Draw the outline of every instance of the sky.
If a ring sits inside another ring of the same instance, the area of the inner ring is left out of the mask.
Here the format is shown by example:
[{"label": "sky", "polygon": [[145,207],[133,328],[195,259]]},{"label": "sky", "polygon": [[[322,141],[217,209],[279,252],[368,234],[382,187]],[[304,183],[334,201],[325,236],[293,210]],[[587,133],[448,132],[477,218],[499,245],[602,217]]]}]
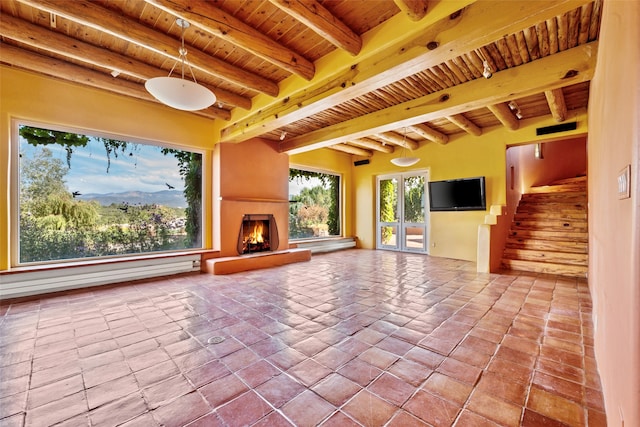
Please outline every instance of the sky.
[{"label": "sky", "polygon": [[[173,186],[176,190],[183,191],[184,184],[179,174],[177,161],[173,155],[163,155],[159,147],[142,144],[134,144],[132,150],[128,149],[126,155],[119,152],[117,159],[112,153],[110,168],[107,174],[107,157],[105,148],[102,142],[91,139],[87,146],[75,148],[71,158],[71,167],[65,177],[68,190],[72,192],[77,191],[83,194],[95,193],[99,194],[116,193],[131,191],[154,192],[170,189],[166,184]],[[66,152],[63,147],[54,144],[46,146],[53,152],[53,157],[62,160],[66,166]],[[23,157],[32,155],[43,146],[35,147],[21,140],[20,151]]]}]

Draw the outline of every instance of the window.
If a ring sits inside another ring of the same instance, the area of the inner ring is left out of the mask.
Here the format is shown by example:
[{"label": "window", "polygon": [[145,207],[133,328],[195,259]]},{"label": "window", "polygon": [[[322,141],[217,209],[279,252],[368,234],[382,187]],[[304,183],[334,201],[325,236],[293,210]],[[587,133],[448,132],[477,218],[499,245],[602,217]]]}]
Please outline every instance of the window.
[{"label": "window", "polygon": [[18,252],[14,256],[19,264],[36,263],[85,258],[181,250],[202,247],[202,209],[202,154],[155,145],[23,124],[17,124],[18,139],[18,219],[15,225]]},{"label": "window", "polygon": [[319,238],[341,235],[340,224],[340,175],[299,169],[290,169],[289,180],[289,199],[290,203],[289,214],[289,239]]}]

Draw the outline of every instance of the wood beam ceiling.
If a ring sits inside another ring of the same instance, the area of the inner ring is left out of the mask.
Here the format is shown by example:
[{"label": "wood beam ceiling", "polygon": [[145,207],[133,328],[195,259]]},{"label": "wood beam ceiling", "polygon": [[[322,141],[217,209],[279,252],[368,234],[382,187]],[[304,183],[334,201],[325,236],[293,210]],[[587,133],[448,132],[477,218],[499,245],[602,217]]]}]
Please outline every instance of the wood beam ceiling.
[{"label": "wood beam ceiling", "polygon": [[478,127],[478,126],[468,119],[462,114],[456,114],[445,117],[450,121],[466,132],[472,135],[477,136],[482,136],[482,128]]},{"label": "wood beam ceiling", "polygon": [[[348,69],[355,70],[351,79],[343,79],[341,89],[331,88],[324,92],[320,91],[330,78],[314,81],[302,91],[280,94],[281,98],[275,101],[268,106],[235,121],[221,130],[221,142],[240,142],[273,131],[337,105],[347,100],[352,99],[477,49],[502,38],[507,34],[512,34],[546,19],[560,15],[584,4],[590,0],[566,0],[531,2],[505,2],[477,1],[460,12],[433,23],[414,26],[415,31],[403,38],[399,38],[384,51],[363,51],[358,63],[344,65],[348,68],[336,69],[333,73],[334,78],[347,73]],[[381,27],[397,25],[396,20],[389,20]],[[491,22],[491,26],[478,26],[478,22]]]},{"label": "wood beam ceiling", "polygon": [[556,121],[561,122],[565,121],[567,116],[567,109],[564,96],[561,88],[545,91],[545,96],[552,115]]},{"label": "wood beam ceiling", "polygon": [[[450,116],[542,92],[590,80],[593,75],[597,53],[597,42],[592,42],[523,65],[515,69],[507,69],[495,74],[491,80],[477,79],[369,114],[317,130],[280,143],[280,152],[297,153],[379,133],[444,117]],[[529,76],[526,80],[518,78],[524,75]]]},{"label": "wood beam ceiling", "polygon": [[414,21],[418,21],[423,18],[426,14],[428,10],[428,0],[394,0],[395,4],[397,5],[400,10],[407,14],[410,19]]}]

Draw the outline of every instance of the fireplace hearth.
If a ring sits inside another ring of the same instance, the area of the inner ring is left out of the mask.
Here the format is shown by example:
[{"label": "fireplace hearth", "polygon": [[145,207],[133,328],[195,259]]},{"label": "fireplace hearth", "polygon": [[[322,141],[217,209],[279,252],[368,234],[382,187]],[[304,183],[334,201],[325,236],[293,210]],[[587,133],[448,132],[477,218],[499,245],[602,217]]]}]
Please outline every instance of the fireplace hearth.
[{"label": "fireplace hearth", "polygon": [[242,255],[260,252],[276,251],[278,247],[278,233],[275,219],[273,215],[269,214],[244,214],[239,234],[237,247],[238,253]]}]

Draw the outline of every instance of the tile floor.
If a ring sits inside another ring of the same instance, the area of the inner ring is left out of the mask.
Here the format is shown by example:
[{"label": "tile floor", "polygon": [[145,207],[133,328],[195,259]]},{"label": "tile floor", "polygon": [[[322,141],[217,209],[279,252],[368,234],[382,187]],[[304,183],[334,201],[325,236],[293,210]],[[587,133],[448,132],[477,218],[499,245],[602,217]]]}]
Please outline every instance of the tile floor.
[{"label": "tile floor", "polygon": [[473,263],[411,254],[364,250],[349,250],[314,256],[310,262],[226,276],[192,274],[64,293],[25,301],[6,301],[0,304],[0,425],[5,426],[251,426],[606,426],[593,348],[590,298],[586,281],[526,274],[478,275]]}]

